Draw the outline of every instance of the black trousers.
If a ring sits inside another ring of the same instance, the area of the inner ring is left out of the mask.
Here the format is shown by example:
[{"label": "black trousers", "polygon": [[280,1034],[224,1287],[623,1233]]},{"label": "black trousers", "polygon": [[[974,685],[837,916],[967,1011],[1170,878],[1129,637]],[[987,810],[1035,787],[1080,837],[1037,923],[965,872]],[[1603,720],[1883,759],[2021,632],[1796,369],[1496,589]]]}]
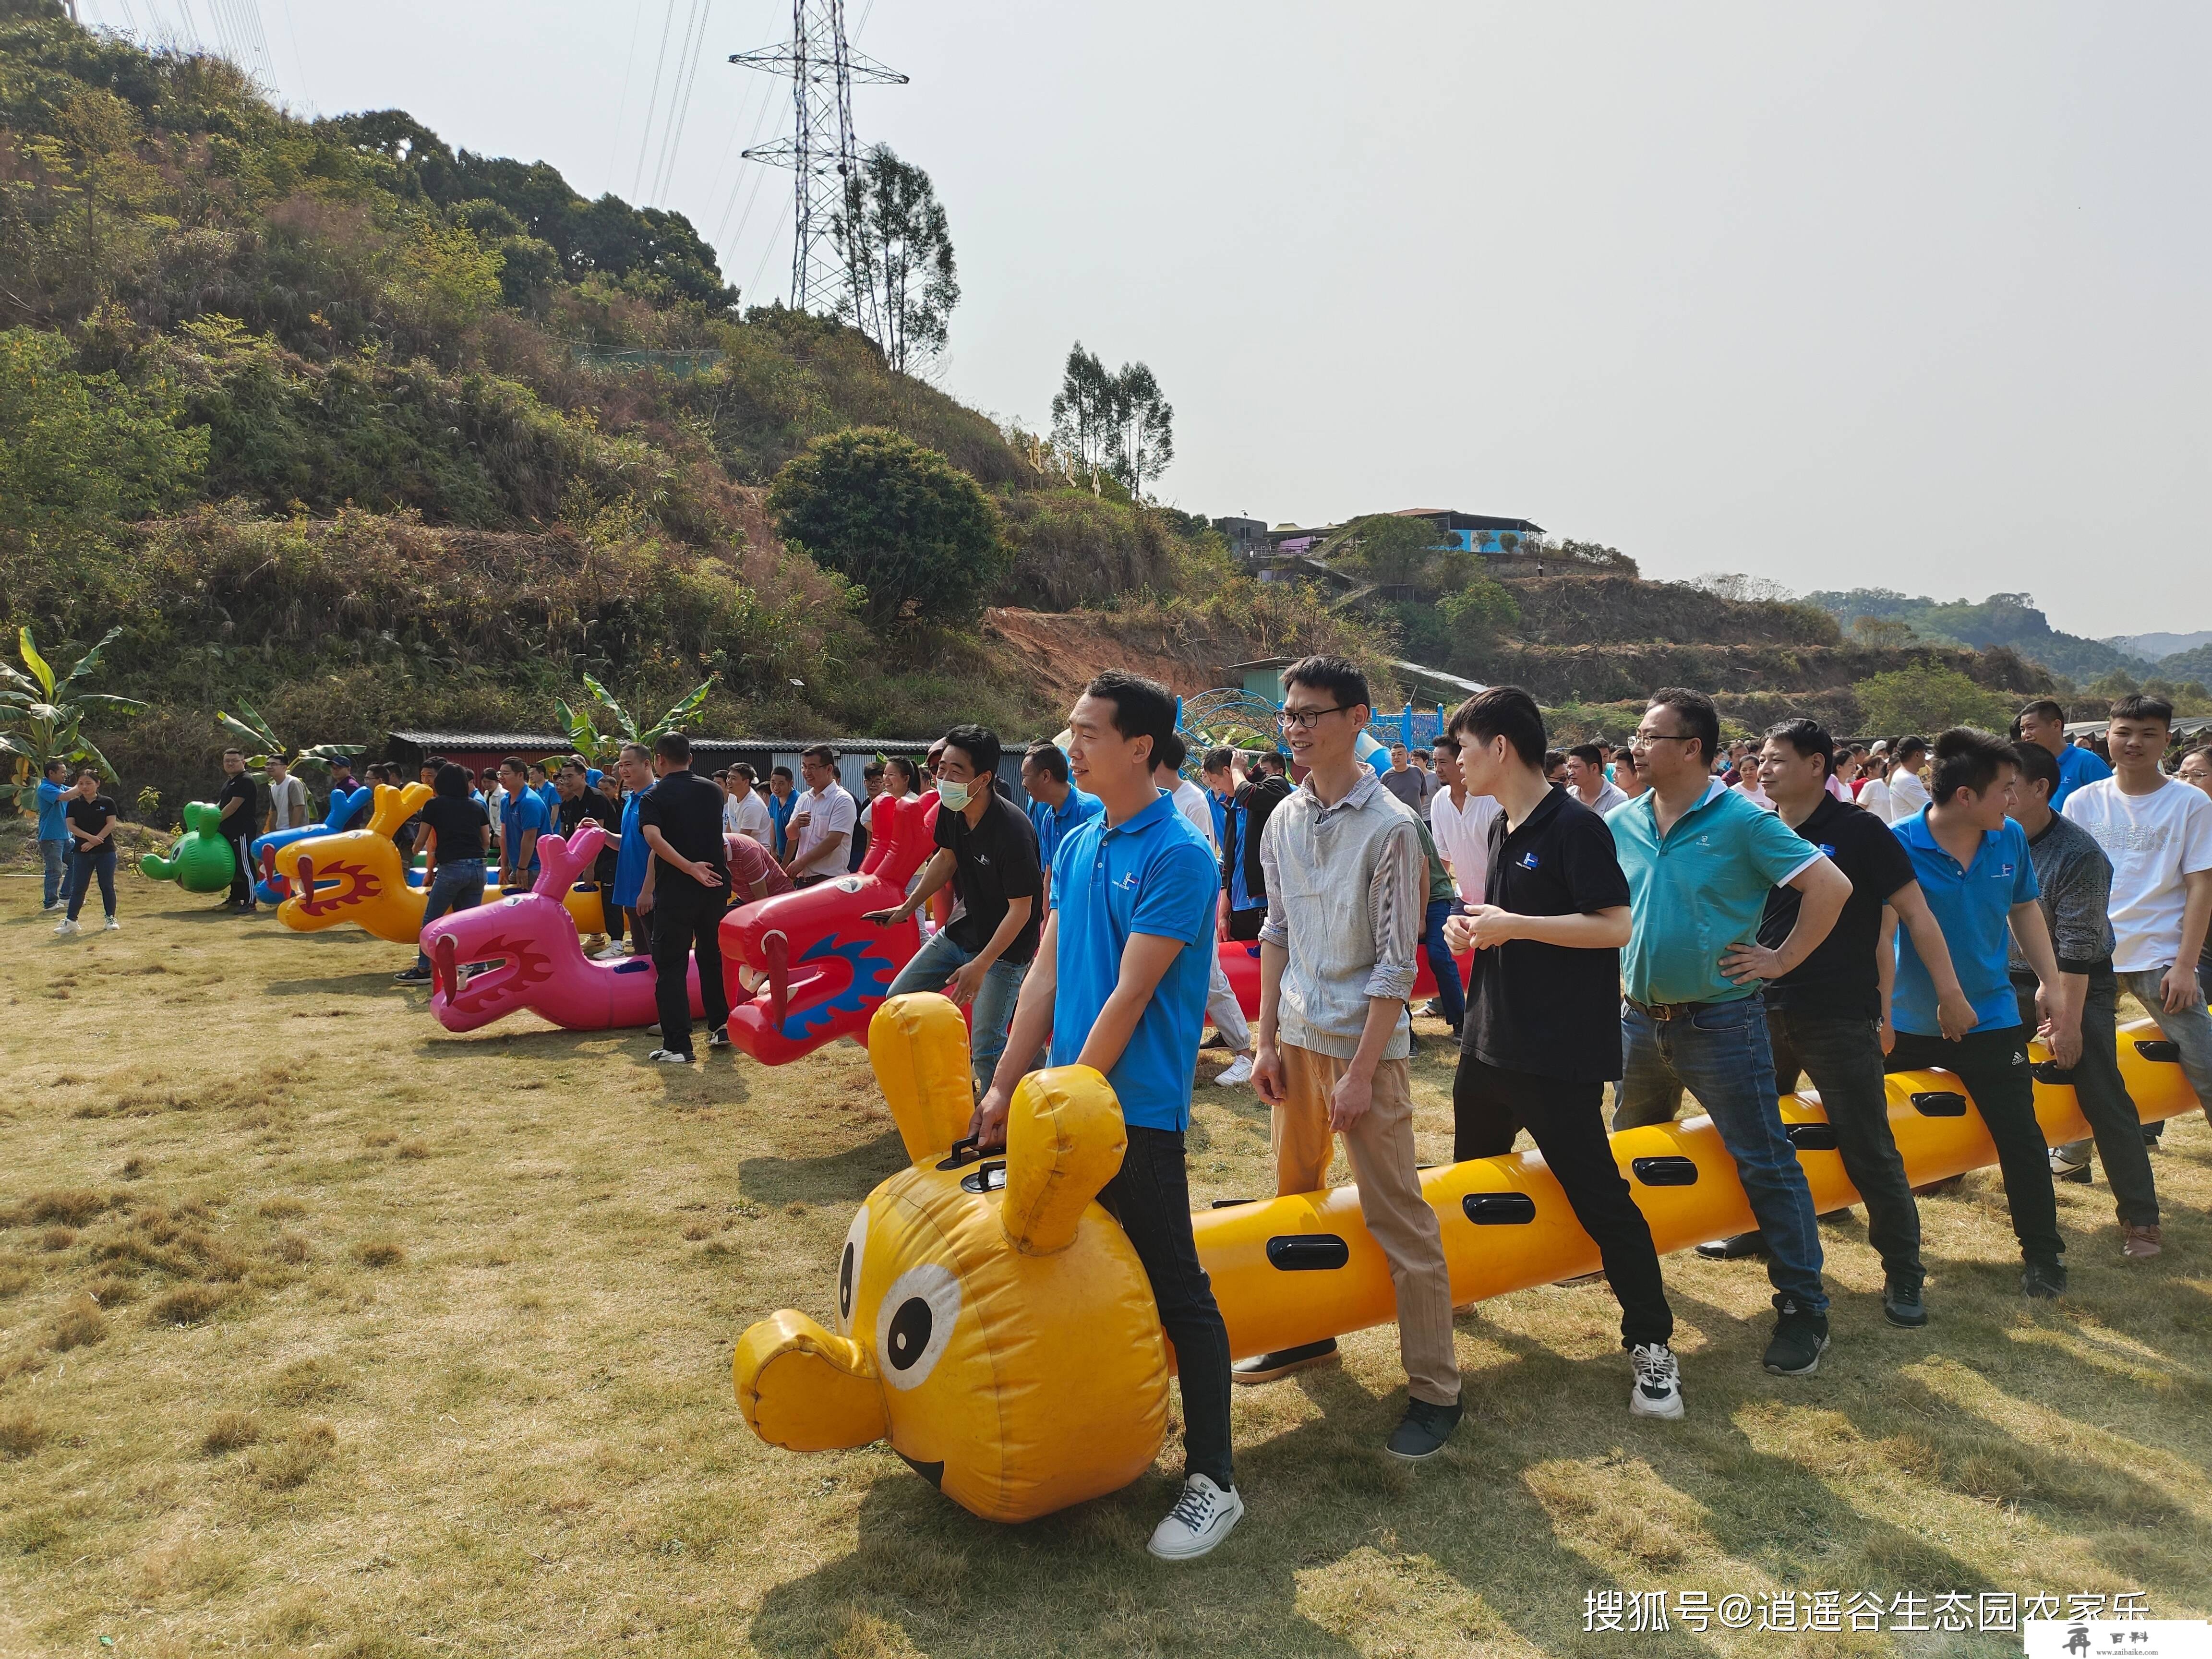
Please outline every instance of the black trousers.
[{"label": "black trousers", "polygon": [[[2079,1063],[2066,1075],[2076,1091],[2077,1103],[2089,1125],[2113,1196],[2118,1219],[2124,1225],[2160,1225],[2155,1182],[2139,1110],[2128,1091],[2117,1058],[2117,979],[2108,965],[2087,975],[2081,1028],[2083,1050]],[[2024,1029],[2033,1029],[2037,982],[2029,975],[2013,980]]]},{"label": "black trousers", "polygon": [[1231,1358],[1226,1328],[1194,1243],[1182,1132],[1127,1126],[1127,1148],[1119,1170],[1099,1194],[1099,1202],[1121,1222],[1147,1274],[1166,1336],[1174,1346],[1183,1401],[1187,1474],[1204,1474],[1225,1491],[1233,1486],[1230,1401]]},{"label": "black trousers", "polygon": [[719,925],[726,907],[724,890],[707,890],[684,876],[656,882],[649,951],[656,971],[656,1005],[662,1029],[661,1047],[672,1052],[692,1054],[688,975],[689,961],[696,954],[708,1030],[711,1032],[726,1025],[729,1013],[719,939]]},{"label": "black trousers", "polygon": [[252,836],[248,835],[226,835],[225,838],[230,848],[232,857],[232,877],[228,896],[230,903],[242,907],[254,904],[253,878],[248,854]]},{"label": "black trousers", "polygon": [[1454,1084],[1455,1161],[1498,1156],[1510,1152],[1519,1128],[1527,1127],[1552,1173],[1559,1180],[1578,1222],[1599,1246],[1605,1274],[1622,1309],[1621,1332],[1624,1347],[1670,1341],[1674,1326],[1651,1233],[1612,1155],[1602,1111],[1603,1084],[1571,1081],[1498,1068],[1462,1051]]},{"label": "black trousers", "polygon": [[1939,1068],[1953,1072],[1964,1085],[1996,1146],[2014,1227],[2025,1259],[2055,1265],[2063,1254],[2045,1140],[2034,1115],[2033,1077],[2027,1054],[2027,1030],[2017,1026],[1972,1032],[1956,1043],[1936,1036],[1898,1032],[1887,1063],[1887,1071]]},{"label": "black trousers", "polygon": [[1844,1168],[1868,1209],[1869,1243],[1877,1250],[1890,1282],[1917,1288],[1926,1277],[1920,1254],[1921,1231],[1916,1200],[1890,1125],[1877,1022],[1819,1014],[1774,1000],[1770,989],[1766,1017],[1778,1091],[1785,1095],[1796,1091],[1802,1070],[1821,1096]]}]

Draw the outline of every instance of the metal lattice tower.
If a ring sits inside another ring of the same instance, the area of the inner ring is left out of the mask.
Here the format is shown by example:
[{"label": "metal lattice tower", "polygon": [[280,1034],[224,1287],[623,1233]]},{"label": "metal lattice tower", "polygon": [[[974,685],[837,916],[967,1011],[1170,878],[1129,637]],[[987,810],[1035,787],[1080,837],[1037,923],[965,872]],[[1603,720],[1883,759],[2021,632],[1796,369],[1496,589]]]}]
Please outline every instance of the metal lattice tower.
[{"label": "metal lattice tower", "polygon": [[798,309],[834,310],[847,287],[846,268],[833,243],[832,220],[842,210],[845,182],[858,168],[858,153],[853,129],[851,89],[854,83],[906,84],[908,77],[851,50],[846,37],[843,0],[793,0],[793,34],[789,43],[732,55],[729,62],[789,77],[793,81],[795,118],[792,135],[742,152],[745,159],[793,168],[796,176],[791,304]]}]

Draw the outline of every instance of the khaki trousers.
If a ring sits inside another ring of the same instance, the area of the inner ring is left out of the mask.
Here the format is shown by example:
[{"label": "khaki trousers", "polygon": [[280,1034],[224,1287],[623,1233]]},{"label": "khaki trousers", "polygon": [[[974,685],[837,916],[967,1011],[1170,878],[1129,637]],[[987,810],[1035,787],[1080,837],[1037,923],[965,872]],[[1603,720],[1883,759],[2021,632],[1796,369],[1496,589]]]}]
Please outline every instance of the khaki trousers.
[{"label": "khaki trousers", "polygon": [[[1408,1060],[1382,1060],[1374,1073],[1371,1105],[1344,1138],[1366,1224],[1390,1264],[1399,1315],[1401,1358],[1412,1397],[1440,1406],[1457,1401],[1461,1389],[1454,1348],[1449,1282],[1437,1216],[1420,1194],[1412,1120]],[[1279,1197],[1316,1191],[1325,1185],[1334,1148],[1328,1115],[1330,1097],[1348,1061],[1286,1043],[1280,1048],[1288,1098],[1272,1109],[1272,1141],[1276,1160]]]}]

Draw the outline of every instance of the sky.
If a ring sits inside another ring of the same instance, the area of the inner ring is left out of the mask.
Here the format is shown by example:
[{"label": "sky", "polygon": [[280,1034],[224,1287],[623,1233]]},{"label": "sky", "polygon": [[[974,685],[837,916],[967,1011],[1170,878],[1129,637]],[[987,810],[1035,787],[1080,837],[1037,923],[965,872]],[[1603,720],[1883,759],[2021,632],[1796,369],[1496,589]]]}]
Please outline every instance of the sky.
[{"label": "sky", "polygon": [[[854,93],[858,132],[927,169],[950,216],[963,289],[940,383],[968,404],[1042,428],[1069,345],[1151,366],[1174,405],[1176,459],[1158,492],[1184,510],[1311,524],[1412,505],[1516,517],[1629,552],[1656,578],[1741,570],[1804,591],[1880,585],[1945,599],[2028,591],[2063,629],[2094,635],[2212,628],[2211,106],[2197,81],[2212,48],[2212,8],[2197,3],[1687,4],[1121,0],[1113,6],[985,0],[846,0],[856,46],[913,78]],[[789,32],[783,0],[80,0],[88,21],[250,34],[255,8],[276,94],[305,113],[402,106],[457,147],[552,162],[586,196],[607,191],[684,211],[716,246],[749,304],[781,296],[789,268],[790,180],[737,155],[788,125],[788,85],[723,62]],[[675,143],[666,139],[679,80],[691,90]]]}]

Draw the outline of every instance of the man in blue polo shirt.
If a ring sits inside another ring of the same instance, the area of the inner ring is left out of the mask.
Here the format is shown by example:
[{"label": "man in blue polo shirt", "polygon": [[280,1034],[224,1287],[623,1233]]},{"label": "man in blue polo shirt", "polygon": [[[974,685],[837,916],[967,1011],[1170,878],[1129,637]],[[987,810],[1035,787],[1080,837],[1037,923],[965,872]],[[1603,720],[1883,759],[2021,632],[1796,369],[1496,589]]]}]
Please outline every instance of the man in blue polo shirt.
[{"label": "man in blue polo shirt", "polygon": [[529,785],[527,767],[520,758],[510,757],[501,762],[499,775],[507,796],[501,810],[501,826],[500,884],[507,889],[526,889],[539,872],[535,844],[539,835],[548,832],[552,821],[541,799]]},{"label": "man in blue polo shirt", "polygon": [[1153,785],[1152,758],[1175,728],[1176,699],[1155,681],[1113,671],[1093,679],[1071,714],[1069,757],[1077,780],[1102,802],[1103,815],[1079,824],[1060,842],[1049,888],[1051,910],[996,1070],[970,1127],[983,1147],[1003,1145],[1009,1106],[1026,1060],[1049,1040],[1051,1066],[1086,1065],[1106,1075],[1120,1103],[1128,1141],[1121,1167],[1098,1199],[1117,1218],[1145,1267],[1166,1334],[1175,1347],[1185,1417],[1185,1488],[1147,1546],[1155,1556],[1180,1561],[1206,1554],[1227,1535],[1244,1510],[1233,1481],[1230,1419],[1230,1347],[1224,1323],[1194,1247],[1184,1155],[1194,1071],[1209,988],[1218,870],[1201,836]]},{"label": "man in blue polo shirt", "polygon": [[[612,893],[613,902],[624,914],[630,941],[629,951],[639,957],[650,956],[653,917],[638,908],[651,862],[651,850],[645,841],[640,819],[640,796],[653,785],[649,751],[638,744],[624,744],[615,769],[625,792]],[[623,945],[615,942],[601,953],[601,959],[617,959],[624,954]]]},{"label": "man in blue polo shirt", "polygon": [[68,763],[58,757],[46,761],[36,792],[38,808],[38,836],[43,863],[43,909],[49,913],[64,909],[70,894],[72,859],[69,856],[71,839],[67,826],[66,805],[71,792],[65,785]]},{"label": "man in blue polo shirt", "polygon": [[[1762,1363],[1776,1375],[1811,1376],[1829,1341],[1822,1254],[1809,1188],[1781,1121],[1760,980],[1788,975],[1828,935],[1850,893],[1850,883],[1814,846],[1711,773],[1718,743],[1718,715],[1711,699],[1693,690],[1664,688],[1655,694],[1633,740],[1638,772],[1650,787],[1606,817],[1631,893],[1631,939],[1624,957],[1624,1075],[1616,1088],[1615,1130],[1670,1121],[1686,1085],[1711,1117],[1735,1166],[1766,1247],[1778,1321]],[[1781,944],[1732,979],[1722,959],[1741,945],[1755,944],[1771,889],[1793,888],[1799,899],[1796,921]]]},{"label": "man in blue polo shirt", "polygon": [[2008,744],[1990,733],[1960,726],[1936,738],[1929,806],[1891,828],[1907,852],[1977,1022],[1963,1038],[1950,1042],[1942,1036],[1935,983],[1910,939],[1899,938],[1890,1017],[1896,1032],[1888,1071],[1942,1067],[1963,1081],[1996,1147],[2014,1229],[2023,1254],[2022,1291],[2030,1297],[2056,1298],[2067,1286],[2047,1147],[2035,1114],[2027,1036],[2008,971],[2008,930],[2039,983],[2039,1003],[2046,1029],[2070,1024],[2069,993],[2059,977],[2027,837],[2006,809],[2016,804],[2017,761]]},{"label": "man in blue polo shirt", "polygon": [[1048,884],[1058,848],[1066,836],[1080,824],[1099,816],[1103,809],[1097,799],[1076,787],[1071,781],[1067,757],[1055,744],[1039,740],[1026,750],[1021,767],[1022,784],[1030,799],[1028,814],[1037,836],[1037,854]]},{"label": "man in blue polo shirt", "polygon": [[2058,769],[2060,781],[2048,805],[2052,812],[2061,811],[2067,799],[2080,787],[2112,777],[2112,769],[2091,750],[2077,747],[2068,741],[2064,733],[2065,714],[2063,708],[2054,699],[2042,698],[2021,710],[2013,725],[2018,740],[2037,745],[2052,755]]}]

